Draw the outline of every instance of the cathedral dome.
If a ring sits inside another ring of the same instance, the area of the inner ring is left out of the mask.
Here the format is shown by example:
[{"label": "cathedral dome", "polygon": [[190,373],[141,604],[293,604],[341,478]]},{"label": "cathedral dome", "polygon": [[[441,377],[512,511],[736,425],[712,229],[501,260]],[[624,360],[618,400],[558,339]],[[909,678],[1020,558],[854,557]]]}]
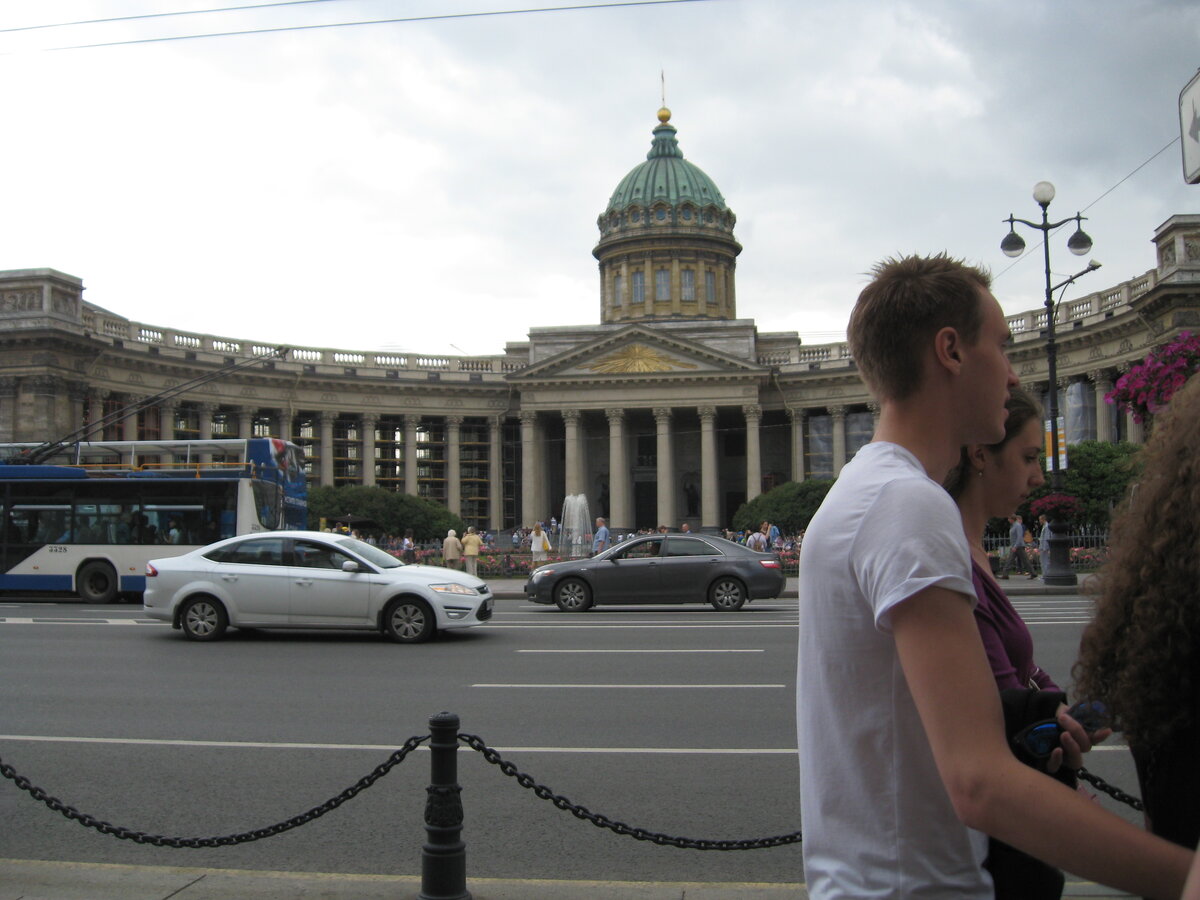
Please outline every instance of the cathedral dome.
[{"label": "cathedral dome", "polygon": [[660,123],[653,131],[653,140],[645,162],[638,165],[623,178],[610,198],[606,212],[620,212],[632,206],[649,206],[659,200],[675,207],[684,201],[690,201],[697,206],[713,206],[721,210],[726,209],[725,201],[712,179],[697,166],[684,159],[676,138],[677,129],[669,123],[670,111],[663,107],[658,114]]},{"label": "cathedral dome", "polygon": [[678,144],[669,109],[658,111],[658,121],[646,160],[630,171],[620,182],[597,221],[601,238],[592,251],[600,266],[602,322],[626,323],[673,319],[736,319],[734,276],[735,261],[742,248],[733,235],[736,218],[712,180],[700,168],[685,160]]}]

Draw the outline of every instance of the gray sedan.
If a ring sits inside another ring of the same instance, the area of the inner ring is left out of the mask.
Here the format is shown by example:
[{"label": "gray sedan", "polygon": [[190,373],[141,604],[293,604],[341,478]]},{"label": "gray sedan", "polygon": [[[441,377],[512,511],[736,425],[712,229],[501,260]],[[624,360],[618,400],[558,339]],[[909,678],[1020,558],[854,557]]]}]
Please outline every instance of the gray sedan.
[{"label": "gray sedan", "polygon": [[627,540],[591,558],[554,563],[534,569],[524,589],[531,602],[556,605],[563,611],[582,612],[598,604],[671,603],[708,602],[721,611],[739,610],[748,600],[777,598],[786,583],[780,561],[771,553],[760,553],[724,539],[705,535],[661,534]]}]

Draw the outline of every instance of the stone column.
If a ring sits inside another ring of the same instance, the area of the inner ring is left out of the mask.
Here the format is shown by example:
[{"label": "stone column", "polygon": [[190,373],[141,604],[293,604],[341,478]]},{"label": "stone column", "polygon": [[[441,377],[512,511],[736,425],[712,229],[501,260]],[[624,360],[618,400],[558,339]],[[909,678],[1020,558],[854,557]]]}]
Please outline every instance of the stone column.
[{"label": "stone column", "polygon": [[746,422],[746,498],[749,502],[762,493],[761,451],[760,442],[761,407],[757,405],[747,405],[742,407]]},{"label": "stone column", "polygon": [[162,440],[170,441],[175,439],[175,420],[179,402],[174,398],[160,402],[158,406],[160,427],[160,435]]},{"label": "stone column", "polygon": [[[213,416],[218,408],[217,404],[205,401],[196,404],[199,436],[199,440],[206,441],[211,440],[213,436],[212,426]],[[210,465],[214,459],[211,452],[201,452],[198,461],[202,465]]]},{"label": "stone column", "polygon": [[571,496],[586,492],[582,472],[582,452],[580,430],[581,411],[577,409],[562,410],[565,432],[565,470],[564,487],[565,495]]},{"label": "stone column", "polygon": [[404,459],[405,493],[414,496],[418,495],[417,431],[421,416],[406,413],[403,417],[404,439]]},{"label": "stone column", "polygon": [[624,428],[625,412],[622,408],[612,408],[605,410],[609,428],[609,486],[610,504],[609,527],[615,529],[632,529],[634,524],[630,506],[631,494],[631,483]]},{"label": "stone column", "polygon": [[804,429],[807,412],[803,409],[789,409],[788,413],[792,428],[792,472],[791,477],[794,482],[801,482],[805,480],[805,456]]},{"label": "stone column", "polygon": [[521,440],[521,459],[522,487],[520,517],[517,526],[530,526],[540,518],[538,481],[543,467],[539,463],[540,447],[536,441],[536,430],[537,412],[530,410],[524,410],[519,413]]},{"label": "stone column", "polygon": [[86,438],[87,440],[105,440],[104,429],[98,426],[105,416],[105,402],[110,392],[104,389],[92,388],[88,391],[87,404],[87,423],[89,427]]},{"label": "stone column", "polygon": [[376,429],[378,422],[378,415],[371,413],[362,415],[362,444],[363,464],[362,485],[367,486],[376,486]]},{"label": "stone column", "polygon": [[19,379],[15,376],[2,376],[0,380],[0,441],[14,441],[18,439],[16,426],[17,418],[17,392]]},{"label": "stone column", "polygon": [[489,419],[489,529],[493,532],[498,532],[503,529],[504,507],[504,491],[502,461],[503,448],[502,443],[504,418],[499,416]]},{"label": "stone column", "polygon": [[71,410],[71,431],[81,430],[85,424],[85,405],[88,394],[88,386],[86,382],[70,381],[67,385]]},{"label": "stone column", "polygon": [[334,482],[334,455],[333,442],[334,424],[337,414],[333,411],[326,410],[318,412],[319,430],[320,462],[320,483],[324,486],[332,486]]},{"label": "stone column", "polygon": [[1126,412],[1126,428],[1127,440],[1132,443],[1140,444],[1144,443],[1144,425],[1134,420],[1132,412]]},{"label": "stone column", "polygon": [[833,473],[835,478],[839,475],[846,462],[846,438],[845,423],[847,411],[847,406],[833,406],[827,408],[832,420],[832,439]]},{"label": "stone column", "polygon": [[463,416],[446,416],[447,434],[447,453],[446,466],[447,488],[447,507],[454,514],[461,515],[461,426],[463,422]]},{"label": "stone column", "polygon": [[289,409],[281,409],[277,411],[276,424],[278,437],[286,441],[293,441],[293,412]]},{"label": "stone column", "polygon": [[867,403],[867,407],[872,416],[872,436],[878,428],[881,414],[881,405],[879,402],[872,400]]},{"label": "stone column", "polygon": [[717,413],[716,407],[710,406],[698,407],[701,429],[700,440],[701,446],[701,530],[717,532],[721,525],[719,518],[719,479],[717,445],[715,424]]},{"label": "stone column", "polygon": [[[131,412],[124,417],[121,421],[121,432],[123,441],[131,442],[135,442],[139,439],[138,432],[138,418],[139,414],[136,412]],[[126,395],[124,403],[128,407],[141,402],[145,399],[145,395]]]},{"label": "stone column", "polygon": [[657,446],[657,510],[658,524],[673,528],[676,524],[675,479],[671,426],[672,410],[668,408],[654,408],[653,413],[656,424]]},{"label": "stone column", "polygon": [[1092,382],[1095,394],[1095,411],[1097,431],[1096,437],[1098,441],[1109,442],[1113,441],[1112,430],[1111,408],[1104,398],[1113,388],[1113,383],[1111,377],[1106,370],[1095,370],[1088,372],[1088,378]]},{"label": "stone column", "polygon": [[249,407],[241,407],[238,411],[238,437],[244,440],[253,437],[253,421],[256,410]]}]

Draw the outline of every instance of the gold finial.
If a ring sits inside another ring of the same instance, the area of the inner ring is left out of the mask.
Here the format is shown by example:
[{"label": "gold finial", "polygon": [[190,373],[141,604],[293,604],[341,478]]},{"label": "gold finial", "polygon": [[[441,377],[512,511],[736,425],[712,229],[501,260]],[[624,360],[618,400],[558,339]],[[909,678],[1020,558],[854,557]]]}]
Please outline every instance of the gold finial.
[{"label": "gold finial", "polygon": [[657,117],[660,123],[666,124],[671,118],[671,111],[664,106],[658,110]]}]

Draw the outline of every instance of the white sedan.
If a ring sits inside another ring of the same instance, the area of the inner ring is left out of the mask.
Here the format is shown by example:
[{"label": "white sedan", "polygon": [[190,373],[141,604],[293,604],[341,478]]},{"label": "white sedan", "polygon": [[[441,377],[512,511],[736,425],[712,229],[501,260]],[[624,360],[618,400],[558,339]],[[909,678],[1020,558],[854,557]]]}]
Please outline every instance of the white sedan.
[{"label": "white sedan", "polygon": [[192,641],[218,640],[228,627],[345,629],[378,630],[397,642],[412,643],[429,640],[437,631],[472,627],[491,619],[494,599],[486,582],[461,572],[435,566],[409,565],[371,545],[350,537],[320,532],[291,531],[254,533],[226,539],[180,556],[152,560],[146,565],[145,616],[169,622]]}]

